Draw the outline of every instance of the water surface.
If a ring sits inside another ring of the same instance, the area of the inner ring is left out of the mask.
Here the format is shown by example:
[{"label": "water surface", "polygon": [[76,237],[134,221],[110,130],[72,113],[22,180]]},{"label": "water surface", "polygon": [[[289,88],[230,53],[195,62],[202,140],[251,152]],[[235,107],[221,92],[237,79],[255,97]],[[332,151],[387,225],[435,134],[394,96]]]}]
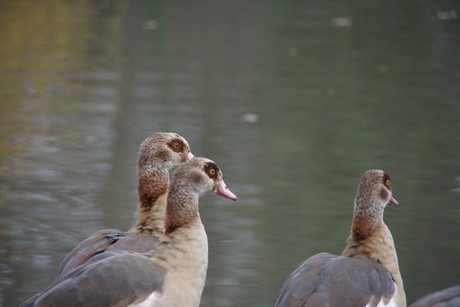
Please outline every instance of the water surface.
[{"label": "water surface", "polygon": [[16,306],[51,282],[65,254],[91,232],[104,228],[128,229],[137,204],[135,169],[138,146],[144,138],[157,131],[176,131],[188,139],[195,155],[208,157],[218,162],[224,171],[226,182],[239,198],[235,204],[210,194],[201,200],[201,212],[210,242],[210,264],[201,306],[272,306],[283,281],[299,262],[319,251],[341,252],[349,230],[354,196],[361,172],[371,168],[382,168],[390,172],[395,197],[401,206],[386,209],[385,218],[396,242],[400,266],[409,303],[425,293],[460,283],[460,104],[460,5],[453,1],[392,2],[288,1],[199,1],[63,1],[57,3],[11,2],[0,3],[0,104],[0,240],[0,305]]}]

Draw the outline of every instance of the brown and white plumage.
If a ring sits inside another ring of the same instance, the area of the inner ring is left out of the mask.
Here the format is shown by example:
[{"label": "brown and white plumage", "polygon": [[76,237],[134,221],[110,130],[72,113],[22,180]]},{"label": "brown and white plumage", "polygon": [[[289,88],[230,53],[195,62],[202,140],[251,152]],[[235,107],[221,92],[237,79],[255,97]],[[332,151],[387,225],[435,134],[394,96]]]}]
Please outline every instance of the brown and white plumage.
[{"label": "brown and white plumage", "polygon": [[206,233],[200,218],[198,207],[199,197],[208,192],[212,191],[229,199],[236,200],[236,196],[226,188],[221,171],[215,162],[205,158],[194,158],[177,168],[173,175],[167,202],[165,225],[165,232],[155,249],[147,253],[140,253],[121,251],[109,251],[93,257],[88,261],[53,283],[50,287],[21,306],[198,306],[206,277],[208,258],[208,245]]},{"label": "brown and white plumage", "polygon": [[340,256],[327,253],[320,253],[309,258],[300,264],[290,275],[284,283],[277,299],[276,306],[407,306],[402,278],[399,269],[396,251],[391,233],[383,220],[384,209],[387,204],[394,205],[398,204],[392,195],[389,175],[380,170],[369,170],[362,175],[355,200],[351,233],[347,240],[347,245]]},{"label": "brown and white plumage", "polygon": [[65,258],[61,264],[57,279],[59,279],[92,257],[108,250],[122,250],[144,252],[150,251],[158,241],[158,237],[163,233],[167,191],[169,186],[169,170],[193,157],[188,143],[183,137],[176,133],[158,132],[147,138],[140,145],[137,168],[138,182],[138,192],[139,202],[136,214],[136,222],[127,232],[115,229],[103,229],[94,233],[74,248]]},{"label": "brown and white plumage", "polygon": [[411,304],[410,303],[410,307],[456,307],[460,306],[460,285],[456,285],[445,289],[428,294],[420,298]]}]

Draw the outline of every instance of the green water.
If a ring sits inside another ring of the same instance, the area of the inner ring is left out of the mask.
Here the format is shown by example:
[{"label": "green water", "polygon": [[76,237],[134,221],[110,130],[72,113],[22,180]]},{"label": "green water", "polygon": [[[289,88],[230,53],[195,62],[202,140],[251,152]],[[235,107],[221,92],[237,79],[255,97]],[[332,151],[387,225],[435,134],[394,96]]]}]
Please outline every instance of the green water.
[{"label": "green water", "polygon": [[0,4],[0,211],[0,305],[15,306],[51,283],[64,254],[93,231],[104,228],[130,228],[136,204],[135,168],[139,143],[154,131],[176,131],[187,138],[195,155],[210,157],[222,166],[226,182],[239,198],[235,204],[211,195],[201,200],[201,213],[210,241],[210,264],[201,306],[273,306],[281,283],[300,261],[320,251],[341,252],[349,230],[353,201],[361,172],[371,168],[383,168],[391,175],[394,194],[401,206],[388,208],[385,217],[395,240],[408,301],[434,290],[460,283],[460,94],[460,4],[454,1],[374,1],[366,4],[361,1],[151,1],[70,1],[52,2],[12,1]]}]

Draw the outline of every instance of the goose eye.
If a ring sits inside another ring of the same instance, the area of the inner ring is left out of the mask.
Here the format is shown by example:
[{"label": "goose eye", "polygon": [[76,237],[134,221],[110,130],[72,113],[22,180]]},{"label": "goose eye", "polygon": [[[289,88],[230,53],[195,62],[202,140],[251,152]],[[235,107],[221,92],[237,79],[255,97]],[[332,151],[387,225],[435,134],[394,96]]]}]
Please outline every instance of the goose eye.
[{"label": "goose eye", "polygon": [[210,178],[214,179],[218,176],[219,168],[215,163],[211,162],[207,163],[206,164],[204,167],[204,171]]},{"label": "goose eye", "polygon": [[169,147],[175,152],[181,152],[182,150],[182,145],[180,141],[176,140],[173,141],[169,143]]}]

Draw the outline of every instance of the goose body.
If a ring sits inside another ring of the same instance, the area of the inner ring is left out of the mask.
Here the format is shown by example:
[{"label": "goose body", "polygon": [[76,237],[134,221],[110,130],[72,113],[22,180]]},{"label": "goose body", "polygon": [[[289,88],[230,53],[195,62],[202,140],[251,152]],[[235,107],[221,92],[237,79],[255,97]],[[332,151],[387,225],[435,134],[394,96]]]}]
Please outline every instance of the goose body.
[{"label": "goose body", "polygon": [[221,170],[213,161],[205,158],[193,158],[177,168],[173,175],[167,202],[165,221],[165,231],[155,248],[146,254],[129,251],[107,251],[93,257],[70,272],[60,280],[56,280],[50,287],[26,302],[21,306],[147,306],[151,307],[166,306],[198,306],[205,282],[208,260],[208,245],[206,233],[200,218],[198,207],[199,197],[211,191],[229,199],[236,200],[236,196],[226,187]]},{"label": "goose body", "polygon": [[428,294],[420,298],[411,304],[410,303],[410,307],[456,307],[460,306],[460,285],[456,285],[445,289]]},{"label": "goose body", "polygon": [[380,170],[369,170],[362,175],[355,200],[351,233],[347,240],[347,244],[341,255],[322,253],[312,256],[303,262],[291,273],[282,286],[275,306],[385,306],[406,306],[406,301],[402,278],[399,269],[396,251],[391,233],[383,220],[384,207],[388,204],[395,206],[398,204],[392,195],[389,175]]}]

